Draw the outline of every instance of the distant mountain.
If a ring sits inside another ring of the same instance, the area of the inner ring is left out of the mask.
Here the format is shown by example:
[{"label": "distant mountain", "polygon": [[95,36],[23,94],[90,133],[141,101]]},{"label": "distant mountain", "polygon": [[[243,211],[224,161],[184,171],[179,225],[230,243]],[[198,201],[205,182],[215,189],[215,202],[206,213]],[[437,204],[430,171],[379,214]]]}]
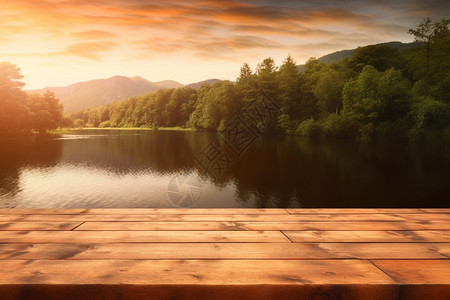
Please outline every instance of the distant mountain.
[{"label": "distant mountain", "polygon": [[[356,49],[353,49],[349,50],[343,50],[331,53],[321,57],[317,59],[322,62],[329,63],[338,62],[340,59],[345,58],[351,58]],[[389,46],[389,47],[400,50],[406,50],[414,48],[418,46],[418,43],[414,42],[410,43],[404,43],[396,41],[397,42],[392,42],[376,44],[377,45]]]},{"label": "distant mountain", "polygon": [[176,88],[183,87],[184,85],[176,81],[170,80],[166,80],[164,81],[152,82],[152,83],[160,88],[164,88],[162,89],[169,88]]},{"label": "distant mountain", "polygon": [[[99,79],[76,83],[65,87],[52,87],[36,90],[29,90],[28,93],[43,93],[48,90],[54,93],[64,106],[66,112],[73,112],[79,110],[105,105],[116,101],[143,94],[155,91],[161,88],[177,88],[185,86],[178,82],[170,80],[155,82],[151,82],[139,76],[133,77],[115,76],[107,79]],[[351,58],[356,49],[338,51],[321,57],[317,60],[328,63],[336,62],[345,57]],[[417,47],[418,43],[389,42],[376,45],[386,45],[399,50],[405,50]],[[204,84],[213,84],[220,79],[209,79],[194,83],[186,85],[198,90]],[[304,64],[298,66],[299,71],[304,71]]]},{"label": "distant mountain", "polygon": [[132,78],[121,76],[115,76],[107,79],[99,79],[76,83],[65,87],[52,87],[36,90],[30,90],[26,93],[43,93],[48,90],[54,93],[64,106],[66,112],[71,112],[84,109],[108,104],[115,101],[125,99],[130,97],[155,91],[161,88],[174,88],[184,86],[176,81],[169,81],[151,82],[141,77],[137,76]]},{"label": "distant mountain", "polygon": [[209,84],[211,85],[221,80],[218,79],[210,79],[206,80],[194,83],[189,84],[187,85],[195,89],[199,89],[203,84]]}]

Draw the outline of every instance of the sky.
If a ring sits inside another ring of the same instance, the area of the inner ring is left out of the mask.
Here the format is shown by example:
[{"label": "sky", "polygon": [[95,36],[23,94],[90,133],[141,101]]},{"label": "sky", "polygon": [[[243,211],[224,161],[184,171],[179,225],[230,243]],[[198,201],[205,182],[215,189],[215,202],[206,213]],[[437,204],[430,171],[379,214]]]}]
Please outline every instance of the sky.
[{"label": "sky", "polygon": [[289,54],[299,65],[311,57],[319,57],[332,52],[372,44],[392,41],[411,42],[414,38],[406,32],[410,28],[415,28],[426,16],[436,20],[450,17],[450,0],[374,0],[366,1],[346,0],[336,1],[314,0],[280,0],[276,1],[254,0],[173,0],[161,1],[139,0],[0,0],[0,61],[7,61],[18,66],[24,75],[25,89],[33,89],[54,86],[64,86],[76,82],[115,76],[141,76],[151,81],[174,80],[187,84],[212,78],[235,80],[243,63],[247,63],[254,69],[265,58],[272,57],[279,66]]}]

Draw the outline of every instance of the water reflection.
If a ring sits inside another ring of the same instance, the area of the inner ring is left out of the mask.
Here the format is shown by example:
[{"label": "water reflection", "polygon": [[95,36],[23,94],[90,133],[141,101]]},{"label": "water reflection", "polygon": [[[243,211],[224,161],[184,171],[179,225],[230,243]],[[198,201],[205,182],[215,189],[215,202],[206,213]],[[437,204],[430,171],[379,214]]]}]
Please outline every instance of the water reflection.
[{"label": "water reflection", "polygon": [[21,191],[20,180],[20,173],[22,168],[29,167],[43,169],[53,168],[61,157],[62,148],[60,143],[48,143],[47,139],[36,138],[32,140],[0,140],[0,206],[12,207],[16,207],[15,196]]},{"label": "water reflection", "polygon": [[[449,206],[446,200],[450,189],[450,158],[448,152],[418,151],[401,146],[363,145],[341,141],[313,142],[291,136],[265,136],[260,138],[229,168],[222,178],[203,177],[201,196],[196,207],[436,207]],[[63,135],[47,139],[38,139],[31,141],[0,141],[0,207],[173,207],[173,203],[169,201],[167,191],[169,182],[179,174],[190,174],[197,171],[194,159],[211,141],[220,142],[215,134],[207,133],[164,131],[79,131],[72,135]]]}]

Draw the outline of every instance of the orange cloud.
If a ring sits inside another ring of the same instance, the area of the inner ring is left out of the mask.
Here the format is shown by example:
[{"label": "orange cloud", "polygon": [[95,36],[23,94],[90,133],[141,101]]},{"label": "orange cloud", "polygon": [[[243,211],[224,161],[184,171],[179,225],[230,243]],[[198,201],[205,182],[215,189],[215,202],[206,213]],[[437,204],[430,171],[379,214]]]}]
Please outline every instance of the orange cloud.
[{"label": "orange cloud", "polygon": [[87,59],[97,60],[101,58],[105,53],[110,51],[119,45],[113,42],[107,42],[101,42],[77,43],[69,46],[64,49],[65,50],[56,54],[60,55],[75,56]]},{"label": "orange cloud", "polygon": [[[25,71],[28,65],[44,65],[50,62],[56,65],[75,64],[83,60],[95,61],[97,69],[85,72],[100,74],[99,69],[115,70],[117,58],[124,62],[123,68],[131,68],[132,63],[139,72],[144,64],[148,70],[162,69],[155,61],[164,59],[181,69],[191,70],[193,65],[199,66],[194,71],[200,73],[211,66],[210,60],[218,59],[228,74],[232,73],[231,69],[238,70],[243,61],[252,61],[270,56],[281,59],[289,53],[298,55],[295,59],[300,62],[304,61],[310,56],[318,56],[345,48],[349,49],[368,44],[395,40],[408,41],[413,39],[405,32],[410,28],[418,25],[426,14],[435,18],[447,17],[450,6],[449,0],[372,0],[364,1],[350,0],[344,1],[310,0],[295,1],[291,0],[189,0],[39,0],[0,0],[0,50],[4,59],[18,59]],[[89,68],[94,64],[86,64],[77,68]],[[239,60],[238,66],[232,64]],[[129,73],[138,73],[130,69]]]},{"label": "orange cloud", "polygon": [[107,31],[97,30],[88,30],[90,31],[75,32],[71,33],[71,37],[72,36],[79,39],[89,40],[93,40],[108,39],[115,38],[118,36],[115,34]]}]

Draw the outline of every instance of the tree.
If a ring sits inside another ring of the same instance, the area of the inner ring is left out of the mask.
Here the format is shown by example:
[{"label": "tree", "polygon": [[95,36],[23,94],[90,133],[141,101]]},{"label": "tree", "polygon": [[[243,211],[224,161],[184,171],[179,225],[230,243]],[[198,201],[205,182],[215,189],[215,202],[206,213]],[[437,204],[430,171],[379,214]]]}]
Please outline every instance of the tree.
[{"label": "tree", "polygon": [[257,71],[256,69],[257,81],[258,87],[260,92],[262,91],[266,93],[266,94],[273,99],[277,99],[276,98],[278,94],[278,89],[277,72],[276,74],[277,68],[273,59],[269,57],[269,58],[264,59],[262,63],[258,64]]},{"label": "tree", "polygon": [[83,128],[85,125],[85,121],[82,119],[76,119],[73,123],[73,127],[76,128]]},{"label": "tree", "polygon": [[59,101],[52,92],[48,91],[43,95],[35,94],[29,95],[29,105],[31,114],[32,128],[40,133],[44,133],[48,130],[55,129],[59,127],[63,118],[63,106],[59,102]]},{"label": "tree", "polygon": [[279,82],[280,98],[280,102],[281,110],[288,115],[292,115],[297,108],[298,102],[301,102],[300,95],[300,77],[297,65],[293,58],[289,55],[283,62],[283,64],[281,65],[277,75],[277,82]]},{"label": "tree", "polygon": [[439,43],[443,40],[448,40],[449,31],[448,27],[450,23],[450,19],[443,19],[440,21],[433,21],[429,18],[425,18],[422,23],[418,25],[417,29],[409,29],[407,33],[414,35],[416,41],[421,43],[424,45],[426,61],[426,74],[428,79],[430,72],[430,63],[432,55],[433,46]]},{"label": "tree", "polygon": [[329,66],[326,66],[319,71],[319,76],[317,81],[312,90],[314,95],[318,99],[317,103],[322,116],[326,116],[331,113],[338,114],[342,106],[342,92],[344,87],[348,80],[347,74],[342,70],[336,70]]},{"label": "tree", "polygon": [[237,88],[238,88],[241,95],[242,95],[243,101],[251,101],[257,96],[258,90],[258,83],[256,79],[256,75],[254,74],[253,74],[252,70],[248,64],[244,63],[240,70],[240,74],[236,81]]},{"label": "tree", "polygon": [[314,94],[313,91],[314,86],[316,85],[319,79],[320,71],[327,65],[324,63],[319,61],[315,58],[310,58],[305,64],[303,72],[298,75],[300,75],[299,82],[299,100],[296,106],[295,113],[292,114],[292,116],[300,121],[300,122],[308,119],[315,119],[318,115],[318,106],[317,104],[318,100]]},{"label": "tree", "polygon": [[2,62],[0,65],[0,137],[11,137],[29,131],[30,126],[29,119],[29,112],[27,106],[27,94],[21,90],[24,84],[21,80],[23,77],[18,67],[7,62]]},{"label": "tree", "polygon": [[373,66],[376,70],[380,71],[384,71],[392,67],[399,69],[404,63],[400,54],[400,51],[387,45],[368,45],[370,46],[361,47],[357,48],[348,63],[357,73],[361,72],[365,65],[369,65]]},{"label": "tree", "polygon": [[379,72],[371,66],[366,66],[357,78],[349,81],[345,86],[343,92],[343,115],[351,121],[356,121],[363,125],[371,126],[375,128],[384,122],[388,122],[392,123],[401,120],[409,111],[409,94],[411,87],[409,81],[403,77],[400,71],[392,69],[383,72]]},{"label": "tree", "polygon": [[189,123],[196,128],[211,130],[220,130],[230,121],[234,118],[241,115],[244,103],[241,98],[236,85],[229,81],[220,81],[211,86],[205,87],[199,90],[198,102],[197,106],[191,115]]},{"label": "tree", "polygon": [[417,128],[421,129],[434,130],[442,130],[450,126],[450,104],[440,102],[430,97],[423,97],[414,103],[414,111],[416,119]]},{"label": "tree", "polygon": [[174,90],[170,97],[169,101],[165,107],[165,114],[167,117],[167,126],[182,126],[188,121],[190,113],[194,110],[194,103],[191,102],[197,98],[192,96],[196,95],[196,90],[191,87],[187,86],[187,87],[178,88]]}]

